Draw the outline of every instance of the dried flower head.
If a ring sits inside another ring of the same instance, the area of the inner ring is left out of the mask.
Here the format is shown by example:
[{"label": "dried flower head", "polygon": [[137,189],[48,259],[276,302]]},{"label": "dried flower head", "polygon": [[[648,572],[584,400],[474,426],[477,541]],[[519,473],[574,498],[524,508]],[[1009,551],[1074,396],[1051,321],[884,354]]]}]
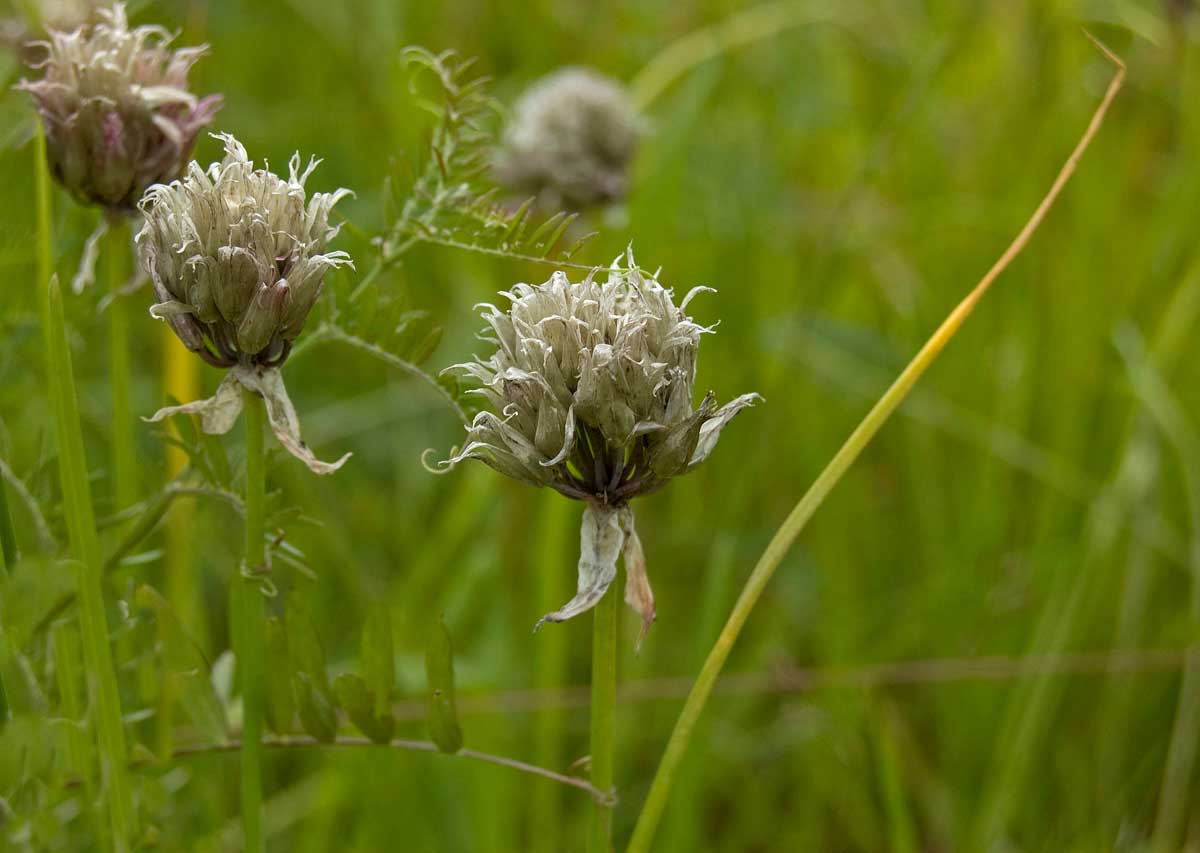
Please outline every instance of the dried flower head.
[{"label": "dried flower head", "polygon": [[630,168],[641,132],[638,114],[620,83],[586,68],[569,68],[553,73],[534,84],[518,101],[503,137],[503,150],[496,170],[500,180],[511,187],[543,196],[548,205],[557,206],[561,203],[583,207],[623,199],[627,192]]},{"label": "dried flower head", "polygon": [[245,365],[277,366],[284,361],[322,289],[326,272],[353,263],[345,251],[324,251],[339,229],[328,221],[333,206],[351,192],[343,189],[306,198],[305,183],[319,161],[311,160],[302,172],[299,154],[292,155],[287,181],[253,163],[242,145],[231,135],[221,134],[226,149],[223,161],[205,170],[193,160],[182,179],[150,187],[140,205],[146,223],[137,236],[140,261],[151,278],[159,303],[151,308],[152,315],[168,321],[185,345],[214,366]]},{"label": "dried flower head", "polygon": [[322,474],[335,468],[316,461],[299,440],[298,426],[278,372],[321,292],[327,271],[354,264],[346,252],[325,250],[340,228],[329,223],[330,210],[351,191],[344,189],[306,196],[305,182],[320,161],[312,159],[302,171],[299,154],[292,156],[286,181],[264,167],[256,169],[243,146],[232,135],[220,134],[225,146],[225,159],[204,169],[193,160],[182,179],[149,188],[139,206],[146,220],[137,237],[139,260],[150,277],[159,302],[150,308],[151,315],[167,321],[184,344],[212,365],[232,368],[227,381],[212,399],[160,411],[153,420],[182,411],[204,414],[206,432],[227,432],[241,407],[238,384],[264,395],[275,434],[288,449]]},{"label": "dried flower head", "polygon": [[586,502],[577,597],[544,620],[561,621],[595,605],[615,576],[617,553],[624,547],[629,584],[625,596],[649,625],[655,612],[628,500],[657,490],[673,477],[692,471],[711,453],[725,424],[759,397],[748,393],[719,408],[711,391],[693,408],[693,390],[700,337],[708,331],[686,315],[687,304],[702,287],[692,290],[677,307],[670,291],[638,270],[630,252],[627,269],[611,268],[606,284],[590,276],[576,284],[559,271],[542,285],[520,284],[503,294],[512,304],[506,312],[487,304],[483,316],[489,327],[483,339],[497,346],[491,358],[448,367],[475,379],[492,410],[478,413],[468,430],[468,442],[447,464],[474,457],[509,476]]},{"label": "dried flower head", "polygon": [[48,158],[56,179],[81,202],[129,213],[149,185],[178,176],[200,129],[209,123],[222,102],[217,94],[198,99],[187,90],[187,72],[207,48],[168,49],[171,35],[161,27],[145,26],[130,29],[123,3],[96,12],[96,23],[67,32],[50,30],[48,41],[38,43],[46,56],[32,67],[45,69],[43,79],[17,84],[33,96],[46,129]]}]

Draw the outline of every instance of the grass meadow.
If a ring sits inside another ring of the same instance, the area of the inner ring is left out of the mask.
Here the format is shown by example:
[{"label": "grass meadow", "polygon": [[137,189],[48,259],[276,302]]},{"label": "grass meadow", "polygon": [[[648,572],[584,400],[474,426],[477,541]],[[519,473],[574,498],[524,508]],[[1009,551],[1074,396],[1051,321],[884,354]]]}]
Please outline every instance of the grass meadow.
[{"label": "grass meadow", "polygon": [[[1146,0],[801,0],[757,7],[735,2],[451,2],[159,0],[130,7],[134,23],[157,23],[211,49],[191,72],[191,91],[225,96],[191,155],[203,165],[221,158],[220,130],[281,172],[293,151],[322,158],[308,191],[354,190],[333,217],[356,269],[335,269],[283,372],[309,447],[323,460],[354,454],[336,474],[316,477],[267,437],[264,539],[272,557],[263,684],[283,690],[288,719],[261,753],[266,850],[563,851],[597,849],[597,811],[611,817],[611,845],[627,849],[684,701],[758,559],[788,514],[881,394],[1026,223],[1090,121],[1115,70],[1083,33],[1084,26],[1127,63],[1126,83],[1047,218],[789,547],[731,650],[670,786],[650,849],[669,851],[1156,851],[1200,849],[1200,792],[1193,766],[1200,726],[1200,241],[1200,20],[1187,3]],[[15,540],[0,590],[0,668],[8,712],[0,734],[0,836],[9,850],[242,850],[244,789],[236,744],[245,709],[232,649],[245,608],[242,515],[244,428],[206,438],[193,417],[144,423],[159,406],[212,394],[223,374],[186,353],[165,324],[149,317],[150,289],[105,298],[133,257],[100,258],[98,282],[78,295],[68,286],[101,213],[51,185],[49,262],[59,278],[90,495],[136,827],[124,841],[110,824],[92,659],[72,596],[85,570],[69,533],[74,503],[60,481],[62,416],[50,375],[63,364],[47,341],[34,109],[28,94],[6,85],[0,104],[0,468]],[[413,45],[473,58],[500,110],[484,117],[490,133],[534,80],[565,66],[589,66],[630,86],[645,124],[624,200],[583,209],[561,240],[598,232],[570,261],[604,268],[627,248],[678,295],[705,284],[687,312],[706,327],[694,390],[764,397],[730,424],[703,467],[634,502],[658,616],[637,653],[638,615],[618,606],[611,806],[581,790],[592,750],[593,614],[530,630],[575,591],[581,505],[468,461],[437,477],[422,466],[462,446],[465,434],[439,370],[489,353],[476,305],[519,282],[546,282],[555,264],[448,244],[472,241],[453,228],[425,233],[372,273],[403,197],[395,176],[426,168],[441,93],[403,51]],[[342,708],[291,715],[292,669],[320,702],[340,673],[363,673],[384,691],[398,745],[373,744]],[[446,635],[453,645],[453,721],[430,682],[447,682]],[[565,781],[475,759],[476,753],[518,760],[568,777]],[[0,70],[8,84],[39,75],[7,49]],[[113,384],[113,340],[125,340],[128,382]],[[456,723],[468,754],[437,750]]]}]

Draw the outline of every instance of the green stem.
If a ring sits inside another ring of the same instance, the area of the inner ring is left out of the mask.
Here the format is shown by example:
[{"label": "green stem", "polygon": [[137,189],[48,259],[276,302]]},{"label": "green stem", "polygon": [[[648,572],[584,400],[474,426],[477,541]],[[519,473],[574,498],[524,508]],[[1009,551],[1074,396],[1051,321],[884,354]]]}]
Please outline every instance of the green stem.
[{"label": "green stem", "polygon": [[0,576],[14,569],[19,559],[14,529],[9,506],[6,487],[2,479],[0,479]]},{"label": "green stem", "polygon": [[41,122],[37,120],[34,142],[34,154],[36,229],[37,240],[36,265],[37,284],[39,288],[45,286],[53,273],[53,248],[51,196],[51,190],[44,131]]},{"label": "green stem", "polygon": [[[616,695],[616,676],[618,595],[615,587],[609,591],[594,608],[590,746],[591,778],[593,787],[601,791],[609,792],[613,790]],[[593,812],[588,850],[592,853],[606,853],[612,849],[612,809],[610,805],[597,803]]]},{"label": "green stem", "polygon": [[110,215],[104,250],[105,273],[111,299],[108,309],[110,324],[110,371],[112,416],[111,427],[111,473],[113,488],[114,510],[119,511],[136,502],[136,461],[133,438],[133,419],[130,399],[131,373],[129,342],[130,316],[130,300],[119,292],[128,279],[129,268],[128,261],[130,239],[128,222],[122,215]]},{"label": "green stem", "polygon": [[[540,499],[537,528],[542,538],[536,565],[537,580],[538,612],[551,612],[569,595],[566,589],[568,578],[567,534],[570,529],[572,502],[547,489]],[[529,826],[530,853],[555,853],[563,848],[561,789],[553,785],[536,785],[530,790]],[[552,690],[562,685],[567,674],[567,637],[561,632],[544,632],[536,646],[536,686],[540,689]],[[561,709],[547,708],[538,713],[534,726],[534,763],[544,767],[559,767],[562,763],[565,716]]]},{"label": "green stem", "polygon": [[66,333],[61,294],[57,281],[53,277],[46,288],[44,303],[46,334],[49,341],[50,373],[57,414],[58,439],[64,510],[72,549],[77,561],[79,618],[83,639],[85,661],[91,678],[104,786],[106,790],[113,829],[113,847],[119,851],[128,850],[135,833],[135,818],[127,770],[126,747],[119,693],[102,593],[102,565],[89,486],[72,366]]},{"label": "green stem", "polygon": [[238,658],[243,706],[243,725],[241,759],[241,805],[245,852],[264,851],[263,819],[262,744],[264,713],[263,681],[264,675],[264,633],[265,609],[260,574],[265,571],[264,521],[265,471],[264,436],[264,406],[262,398],[253,392],[244,390],[244,415],[246,424],[244,558],[242,568],[243,584],[240,609],[241,629],[238,635],[241,642]]},{"label": "green stem", "polygon": [[670,738],[640,814],[628,849],[629,853],[644,853],[649,850],[674,780],[700,716],[736,640],[776,569],[819,506],[952,338],[999,275],[1025,247],[1076,168],[1077,163],[1101,125],[1108,108],[1124,81],[1125,65],[1104,46],[1094,42],[1117,70],[1084,132],[1037,208],[1010,245],[967,296],[957,305],[861,421],[776,532],[749,577],[721,633],[708,656],[688,696]]}]

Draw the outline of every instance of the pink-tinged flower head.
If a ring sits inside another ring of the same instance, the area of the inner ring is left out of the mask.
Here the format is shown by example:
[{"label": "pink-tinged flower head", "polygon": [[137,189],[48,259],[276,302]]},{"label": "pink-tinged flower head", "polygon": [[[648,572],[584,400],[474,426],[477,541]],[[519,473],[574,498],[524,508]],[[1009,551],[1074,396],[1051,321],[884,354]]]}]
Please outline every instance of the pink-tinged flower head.
[{"label": "pink-tinged flower head", "polygon": [[32,66],[44,70],[43,79],[17,84],[32,95],[45,127],[49,162],[56,179],[81,202],[100,205],[112,211],[132,212],[148,186],[174,179],[186,163],[199,131],[211,121],[222,103],[219,94],[198,98],[187,90],[187,76],[192,65],[205,53],[206,47],[170,49],[171,34],[157,26],[130,28],[123,3],[98,11],[95,23],[69,32],[49,31],[49,40],[37,43],[45,55]]}]

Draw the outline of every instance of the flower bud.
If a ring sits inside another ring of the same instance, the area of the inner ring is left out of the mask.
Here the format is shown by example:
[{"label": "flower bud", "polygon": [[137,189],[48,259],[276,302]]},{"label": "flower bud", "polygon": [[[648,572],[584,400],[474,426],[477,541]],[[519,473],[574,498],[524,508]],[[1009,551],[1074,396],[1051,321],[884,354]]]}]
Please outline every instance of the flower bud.
[{"label": "flower bud", "polygon": [[284,361],[322,289],[326,271],[353,264],[347,253],[323,251],[339,230],[328,223],[331,209],[350,191],[343,189],[306,198],[304,183],[318,162],[314,160],[302,171],[299,154],[292,157],[287,181],[264,168],[256,169],[242,145],[231,135],[218,135],[225,143],[225,159],[204,169],[192,161],[182,179],[150,187],[140,205],[146,221],[137,238],[140,262],[151,278],[159,302],[150,313],[168,321],[185,344],[215,366],[277,366]]},{"label": "flower bud", "polygon": [[568,68],[552,74],[535,83],[515,105],[511,121],[505,131],[497,175],[501,182],[521,191],[541,195],[548,206],[565,204],[582,207],[624,199],[628,189],[629,173],[641,131],[636,111],[620,83],[588,69]]},{"label": "flower bud", "polygon": [[31,93],[45,127],[49,165],[57,180],[81,203],[100,205],[112,211],[131,212],[148,186],[177,177],[201,128],[210,123],[222,101],[218,94],[199,99],[187,91],[187,72],[207,48],[168,49],[171,35],[160,27],[146,26],[130,29],[123,3],[96,12],[96,23],[67,32],[49,30],[49,41],[35,43],[46,55],[32,67],[45,69],[43,78],[33,82],[23,80],[17,87]]}]

